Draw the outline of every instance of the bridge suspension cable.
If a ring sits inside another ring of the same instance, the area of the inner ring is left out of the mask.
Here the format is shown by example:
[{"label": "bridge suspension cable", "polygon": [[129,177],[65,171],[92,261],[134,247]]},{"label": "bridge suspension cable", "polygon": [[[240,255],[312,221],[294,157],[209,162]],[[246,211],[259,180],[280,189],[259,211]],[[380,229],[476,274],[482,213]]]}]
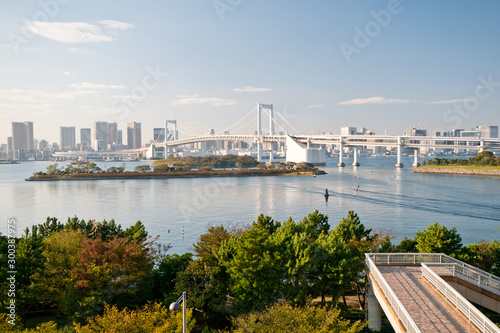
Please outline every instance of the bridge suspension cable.
[{"label": "bridge suspension cable", "polygon": [[[251,111],[237,122],[233,124],[227,128],[223,130],[216,133],[216,135],[223,134],[223,133],[228,131],[233,127],[237,125],[242,122],[242,121],[253,113],[256,109],[256,107],[254,107]],[[238,128],[239,129],[242,127]]]},{"label": "bridge suspension cable", "polygon": [[[249,121],[243,125],[235,129],[233,129],[233,132],[235,132],[248,125],[255,121],[257,118],[256,116]],[[220,134],[219,132],[218,134]]]},{"label": "bridge suspension cable", "polygon": [[[285,124],[289,126],[290,129],[292,129],[294,134],[298,134],[300,132],[295,128],[293,127],[279,111],[277,111],[278,116],[283,120]],[[286,133],[290,132],[282,128],[275,120],[275,124],[276,124]]]},{"label": "bridge suspension cable", "polygon": [[200,134],[190,130],[184,127],[179,124],[177,124],[177,130],[180,132],[189,136],[196,136],[194,137],[200,136]]}]

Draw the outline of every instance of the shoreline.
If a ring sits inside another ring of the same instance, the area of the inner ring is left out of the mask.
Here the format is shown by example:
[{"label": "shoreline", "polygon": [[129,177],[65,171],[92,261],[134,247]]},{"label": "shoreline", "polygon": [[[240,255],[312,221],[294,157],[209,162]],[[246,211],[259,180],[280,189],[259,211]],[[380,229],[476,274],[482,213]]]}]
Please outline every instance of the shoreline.
[{"label": "shoreline", "polygon": [[183,172],[145,172],[141,173],[137,172],[109,173],[95,173],[60,175],[38,175],[29,177],[24,181],[51,181],[80,180],[102,180],[137,179],[158,179],[181,178],[200,178],[223,177],[244,177],[267,176],[312,176],[326,174],[323,170],[303,171],[281,170],[266,170],[262,171],[248,170],[225,170],[223,171],[211,171],[201,172],[197,171]]},{"label": "shoreline", "polygon": [[413,167],[413,173],[430,174],[460,175],[461,176],[481,176],[500,177],[500,169],[486,169],[474,168],[470,168],[448,167],[445,166],[441,167]]}]

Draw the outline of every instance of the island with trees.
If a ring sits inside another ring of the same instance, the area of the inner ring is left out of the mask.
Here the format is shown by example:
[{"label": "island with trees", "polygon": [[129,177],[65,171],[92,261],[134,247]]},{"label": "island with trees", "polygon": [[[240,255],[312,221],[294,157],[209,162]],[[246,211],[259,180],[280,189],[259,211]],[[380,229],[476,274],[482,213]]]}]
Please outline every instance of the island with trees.
[{"label": "island with trees", "polygon": [[413,169],[414,173],[442,174],[465,175],[495,176],[500,177],[500,157],[496,157],[492,152],[488,151],[478,152],[477,156],[466,159],[436,158],[423,162],[422,165]]},{"label": "island with trees", "polygon": [[[0,266],[8,267],[8,246],[14,243],[16,250],[16,313],[14,326],[5,312],[0,314],[0,332],[182,332],[182,311],[169,311],[168,307],[183,291],[187,292],[187,312],[188,332],[366,332],[365,295],[367,280],[364,263],[366,253],[406,253],[411,252],[447,254],[500,277],[500,242],[493,240],[464,246],[457,230],[435,223],[416,233],[415,238],[404,238],[399,245],[393,244],[390,232],[378,232],[365,227],[356,213],[351,211],[336,224],[330,224],[329,217],[316,211],[300,220],[277,221],[261,214],[253,223],[244,226],[210,225],[193,246],[192,253],[168,254],[169,246],[150,236],[140,221],[125,229],[114,221],[83,220],[74,217],[62,222],[53,217],[24,231],[19,238],[0,234]],[[6,270],[0,270],[0,293],[6,296],[10,287]],[[382,332],[391,332],[391,326],[386,322]],[[0,302],[5,310],[8,300],[4,296]]]},{"label": "island with trees", "polygon": [[103,171],[96,163],[72,164],[62,167],[55,163],[47,167],[45,171],[37,172],[25,180],[30,181],[82,180],[121,179],[189,178],[200,177],[231,177],[254,176],[276,176],[283,175],[312,176],[326,174],[323,170],[316,168],[311,163],[297,163],[289,162],[268,164],[262,163],[249,156],[224,155],[226,156],[194,157],[172,158],[153,161],[152,165],[148,164],[135,166],[134,171],[125,171],[125,165],[118,167],[113,166]]}]

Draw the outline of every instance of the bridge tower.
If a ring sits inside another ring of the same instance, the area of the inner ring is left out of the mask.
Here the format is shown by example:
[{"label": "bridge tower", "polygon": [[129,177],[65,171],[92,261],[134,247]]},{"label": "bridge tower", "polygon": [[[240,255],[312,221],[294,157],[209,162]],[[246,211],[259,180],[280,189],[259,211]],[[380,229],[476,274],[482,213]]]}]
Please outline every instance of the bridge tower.
[{"label": "bridge tower", "polygon": [[[262,118],[261,116],[262,110],[269,110],[269,131],[270,131],[269,135],[272,136],[274,135],[274,119],[273,104],[264,104],[258,103],[257,108],[257,159],[260,163],[262,159],[261,155],[262,137]],[[273,159],[273,153],[272,144],[271,142],[270,159],[271,163]]]},{"label": "bridge tower", "polygon": [[[169,140],[170,141],[178,140],[178,135],[177,124],[176,120],[165,120],[165,126],[164,130],[165,134],[165,142],[165,158],[167,158],[168,157],[169,149],[166,144]],[[177,156],[177,147],[175,147],[174,149],[173,147],[174,156]]]}]

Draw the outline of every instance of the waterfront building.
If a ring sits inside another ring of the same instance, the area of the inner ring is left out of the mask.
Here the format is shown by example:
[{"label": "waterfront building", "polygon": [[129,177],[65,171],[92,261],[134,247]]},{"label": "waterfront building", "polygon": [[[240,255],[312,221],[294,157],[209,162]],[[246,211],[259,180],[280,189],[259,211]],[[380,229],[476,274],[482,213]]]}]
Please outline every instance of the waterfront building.
[{"label": "waterfront building", "polygon": [[80,131],[80,142],[82,146],[85,146],[90,147],[91,145],[91,129],[89,128],[81,128]]},{"label": "waterfront building", "polygon": [[70,127],[61,126],[60,129],[60,144],[61,148],[70,148],[70,149],[74,148],[76,144],[75,135],[75,128],[74,126]]},{"label": "waterfront building", "polygon": [[116,147],[118,140],[118,132],[117,123],[115,122],[113,123],[108,123],[108,136],[107,145],[110,146],[110,150],[112,150],[115,145]]},{"label": "waterfront building", "polygon": [[30,150],[34,150],[33,139],[34,139],[33,132],[33,122],[29,121],[23,122],[12,122],[12,150],[15,151],[19,149]]},{"label": "waterfront building", "polygon": [[95,121],[94,124],[93,142],[95,151],[99,151],[106,150],[108,141],[108,123],[103,121]]},{"label": "waterfront building", "polygon": [[123,134],[122,130],[117,130],[117,144],[115,145],[119,146],[123,145]]},{"label": "waterfront building", "polygon": [[129,149],[132,149],[141,148],[142,143],[141,128],[141,123],[136,122],[132,122],[127,124],[127,144]]}]

